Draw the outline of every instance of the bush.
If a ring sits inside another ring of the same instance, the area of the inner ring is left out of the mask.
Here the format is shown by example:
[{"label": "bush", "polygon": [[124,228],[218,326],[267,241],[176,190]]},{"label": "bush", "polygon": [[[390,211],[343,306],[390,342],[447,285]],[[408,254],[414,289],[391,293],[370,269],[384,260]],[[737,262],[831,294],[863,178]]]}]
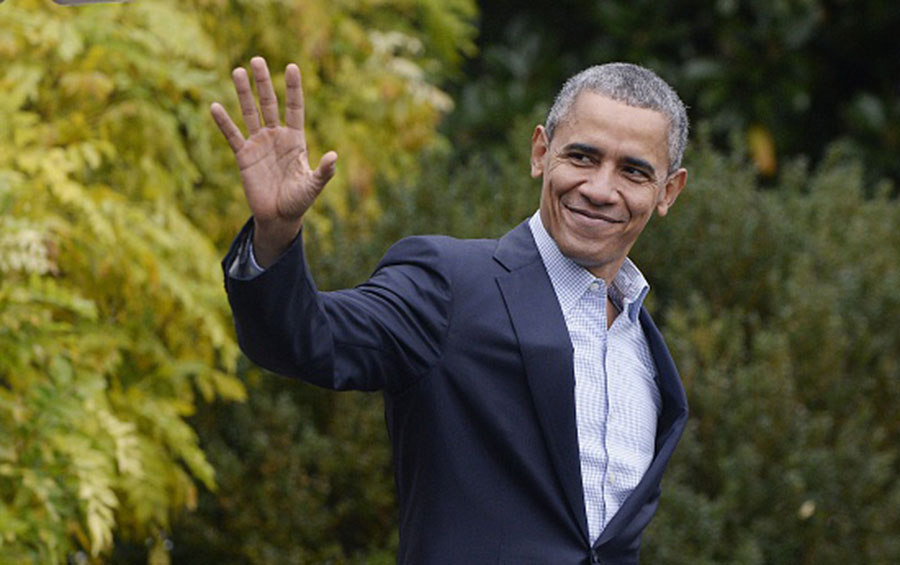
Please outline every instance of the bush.
[{"label": "bush", "polygon": [[763,190],[754,184],[752,171],[740,161],[703,150],[691,158],[693,177],[669,220],[654,223],[636,252],[656,289],[653,302],[688,391],[693,416],[666,479],[659,514],[646,534],[647,563],[891,563],[900,559],[900,518],[895,510],[900,499],[900,331],[892,321],[900,314],[900,274],[896,267],[900,258],[900,204],[886,196],[889,186],[866,187],[861,166],[836,145],[812,173],[799,161],[786,168],[776,188]]}]

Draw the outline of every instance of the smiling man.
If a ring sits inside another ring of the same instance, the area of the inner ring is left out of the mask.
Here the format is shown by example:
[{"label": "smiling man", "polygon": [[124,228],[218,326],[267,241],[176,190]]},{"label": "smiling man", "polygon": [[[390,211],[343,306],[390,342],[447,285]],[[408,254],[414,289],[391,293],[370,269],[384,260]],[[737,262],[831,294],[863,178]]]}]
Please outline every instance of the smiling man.
[{"label": "smiling man", "polygon": [[[661,216],[665,215],[685,184],[687,173],[676,161],[671,168],[669,163],[678,159],[678,155],[668,156],[669,117],[656,110],[632,106],[591,90],[583,90],[573,98],[561,124],[536,127],[532,142],[532,177],[543,177],[540,212],[543,225],[563,254],[608,283],[613,280],[631,247],[648,222],[654,210]],[[573,79],[572,87],[600,73],[603,66]],[[568,101],[561,97],[560,105]]]},{"label": "smiling man", "polygon": [[295,64],[286,68],[286,113],[283,127],[265,60],[251,61],[265,126],[261,124],[246,71],[236,68],[233,76],[249,137],[244,136],[219,103],[211,112],[235,153],[252,217],[236,239],[223,263],[239,341],[250,359],[273,371],[333,389],[381,390],[384,394],[397,491],[400,537],[399,564],[638,563],[641,535],[658,507],[662,475],[683,429],[688,413],[682,384],[659,332],[642,304],[650,287],[627,255],[654,212],[666,216],[686,182],[687,172],[680,166],[689,128],[683,104],[667,83],[645,68],[617,63],[589,68],[566,82],[543,125],[536,126],[532,141],[531,175],[542,179],[539,211],[499,240],[461,240],[440,236],[409,237],[392,246],[368,280],[350,291],[318,292],[303,255],[302,218],[335,171],[337,154],[326,152],[316,170],[308,165],[300,75]]}]

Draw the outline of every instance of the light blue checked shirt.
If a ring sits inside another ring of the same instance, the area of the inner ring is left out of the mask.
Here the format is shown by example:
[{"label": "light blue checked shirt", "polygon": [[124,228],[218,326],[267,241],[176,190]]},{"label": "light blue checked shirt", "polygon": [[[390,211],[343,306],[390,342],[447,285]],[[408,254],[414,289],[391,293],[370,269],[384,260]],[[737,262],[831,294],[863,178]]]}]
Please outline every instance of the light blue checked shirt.
[{"label": "light blue checked shirt", "polygon": [[[582,479],[590,538],[596,540],[643,476],[654,456],[657,421],[661,410],[661,397],[655,380],[656,369],[638,315],[650,285],[630,259],[626,259],[610,287],[563,254],[544,227],[537,211],[528,223],[561,307],[574,349],[574,368],[576,419]],[[620,313],[608,329],[606,310],[607,293]]]}]

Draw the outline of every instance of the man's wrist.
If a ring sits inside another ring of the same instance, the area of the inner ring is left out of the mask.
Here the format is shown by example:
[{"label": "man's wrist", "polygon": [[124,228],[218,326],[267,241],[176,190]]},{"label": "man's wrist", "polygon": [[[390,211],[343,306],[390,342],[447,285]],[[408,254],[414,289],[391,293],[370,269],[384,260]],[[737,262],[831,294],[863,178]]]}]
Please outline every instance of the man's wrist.
[{"label": "man's wrist", "polygon": [[252,240],[254,256],[259,266],[265,269],[272,265],[290,246],[296,238],[302,226],[302,218],[288,222],[283,221],[261,222],[254,218],[254,228]]}]

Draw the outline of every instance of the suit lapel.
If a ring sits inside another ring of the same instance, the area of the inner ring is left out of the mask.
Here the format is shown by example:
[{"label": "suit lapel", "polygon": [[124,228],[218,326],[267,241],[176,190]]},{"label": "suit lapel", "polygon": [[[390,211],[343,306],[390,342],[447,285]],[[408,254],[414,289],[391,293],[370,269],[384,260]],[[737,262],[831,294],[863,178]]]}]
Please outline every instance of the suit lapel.
[{"label": "suit lapel", "polygon": [[573,351],[567,328],[554,291],[527,224],[523,223],[500,240],[495,257],[509,272],[497,277],[497,281],[519,342],[527,379],[545,441],[574,519],[587,540],[587,527],[580,467],[575,415]]}]

